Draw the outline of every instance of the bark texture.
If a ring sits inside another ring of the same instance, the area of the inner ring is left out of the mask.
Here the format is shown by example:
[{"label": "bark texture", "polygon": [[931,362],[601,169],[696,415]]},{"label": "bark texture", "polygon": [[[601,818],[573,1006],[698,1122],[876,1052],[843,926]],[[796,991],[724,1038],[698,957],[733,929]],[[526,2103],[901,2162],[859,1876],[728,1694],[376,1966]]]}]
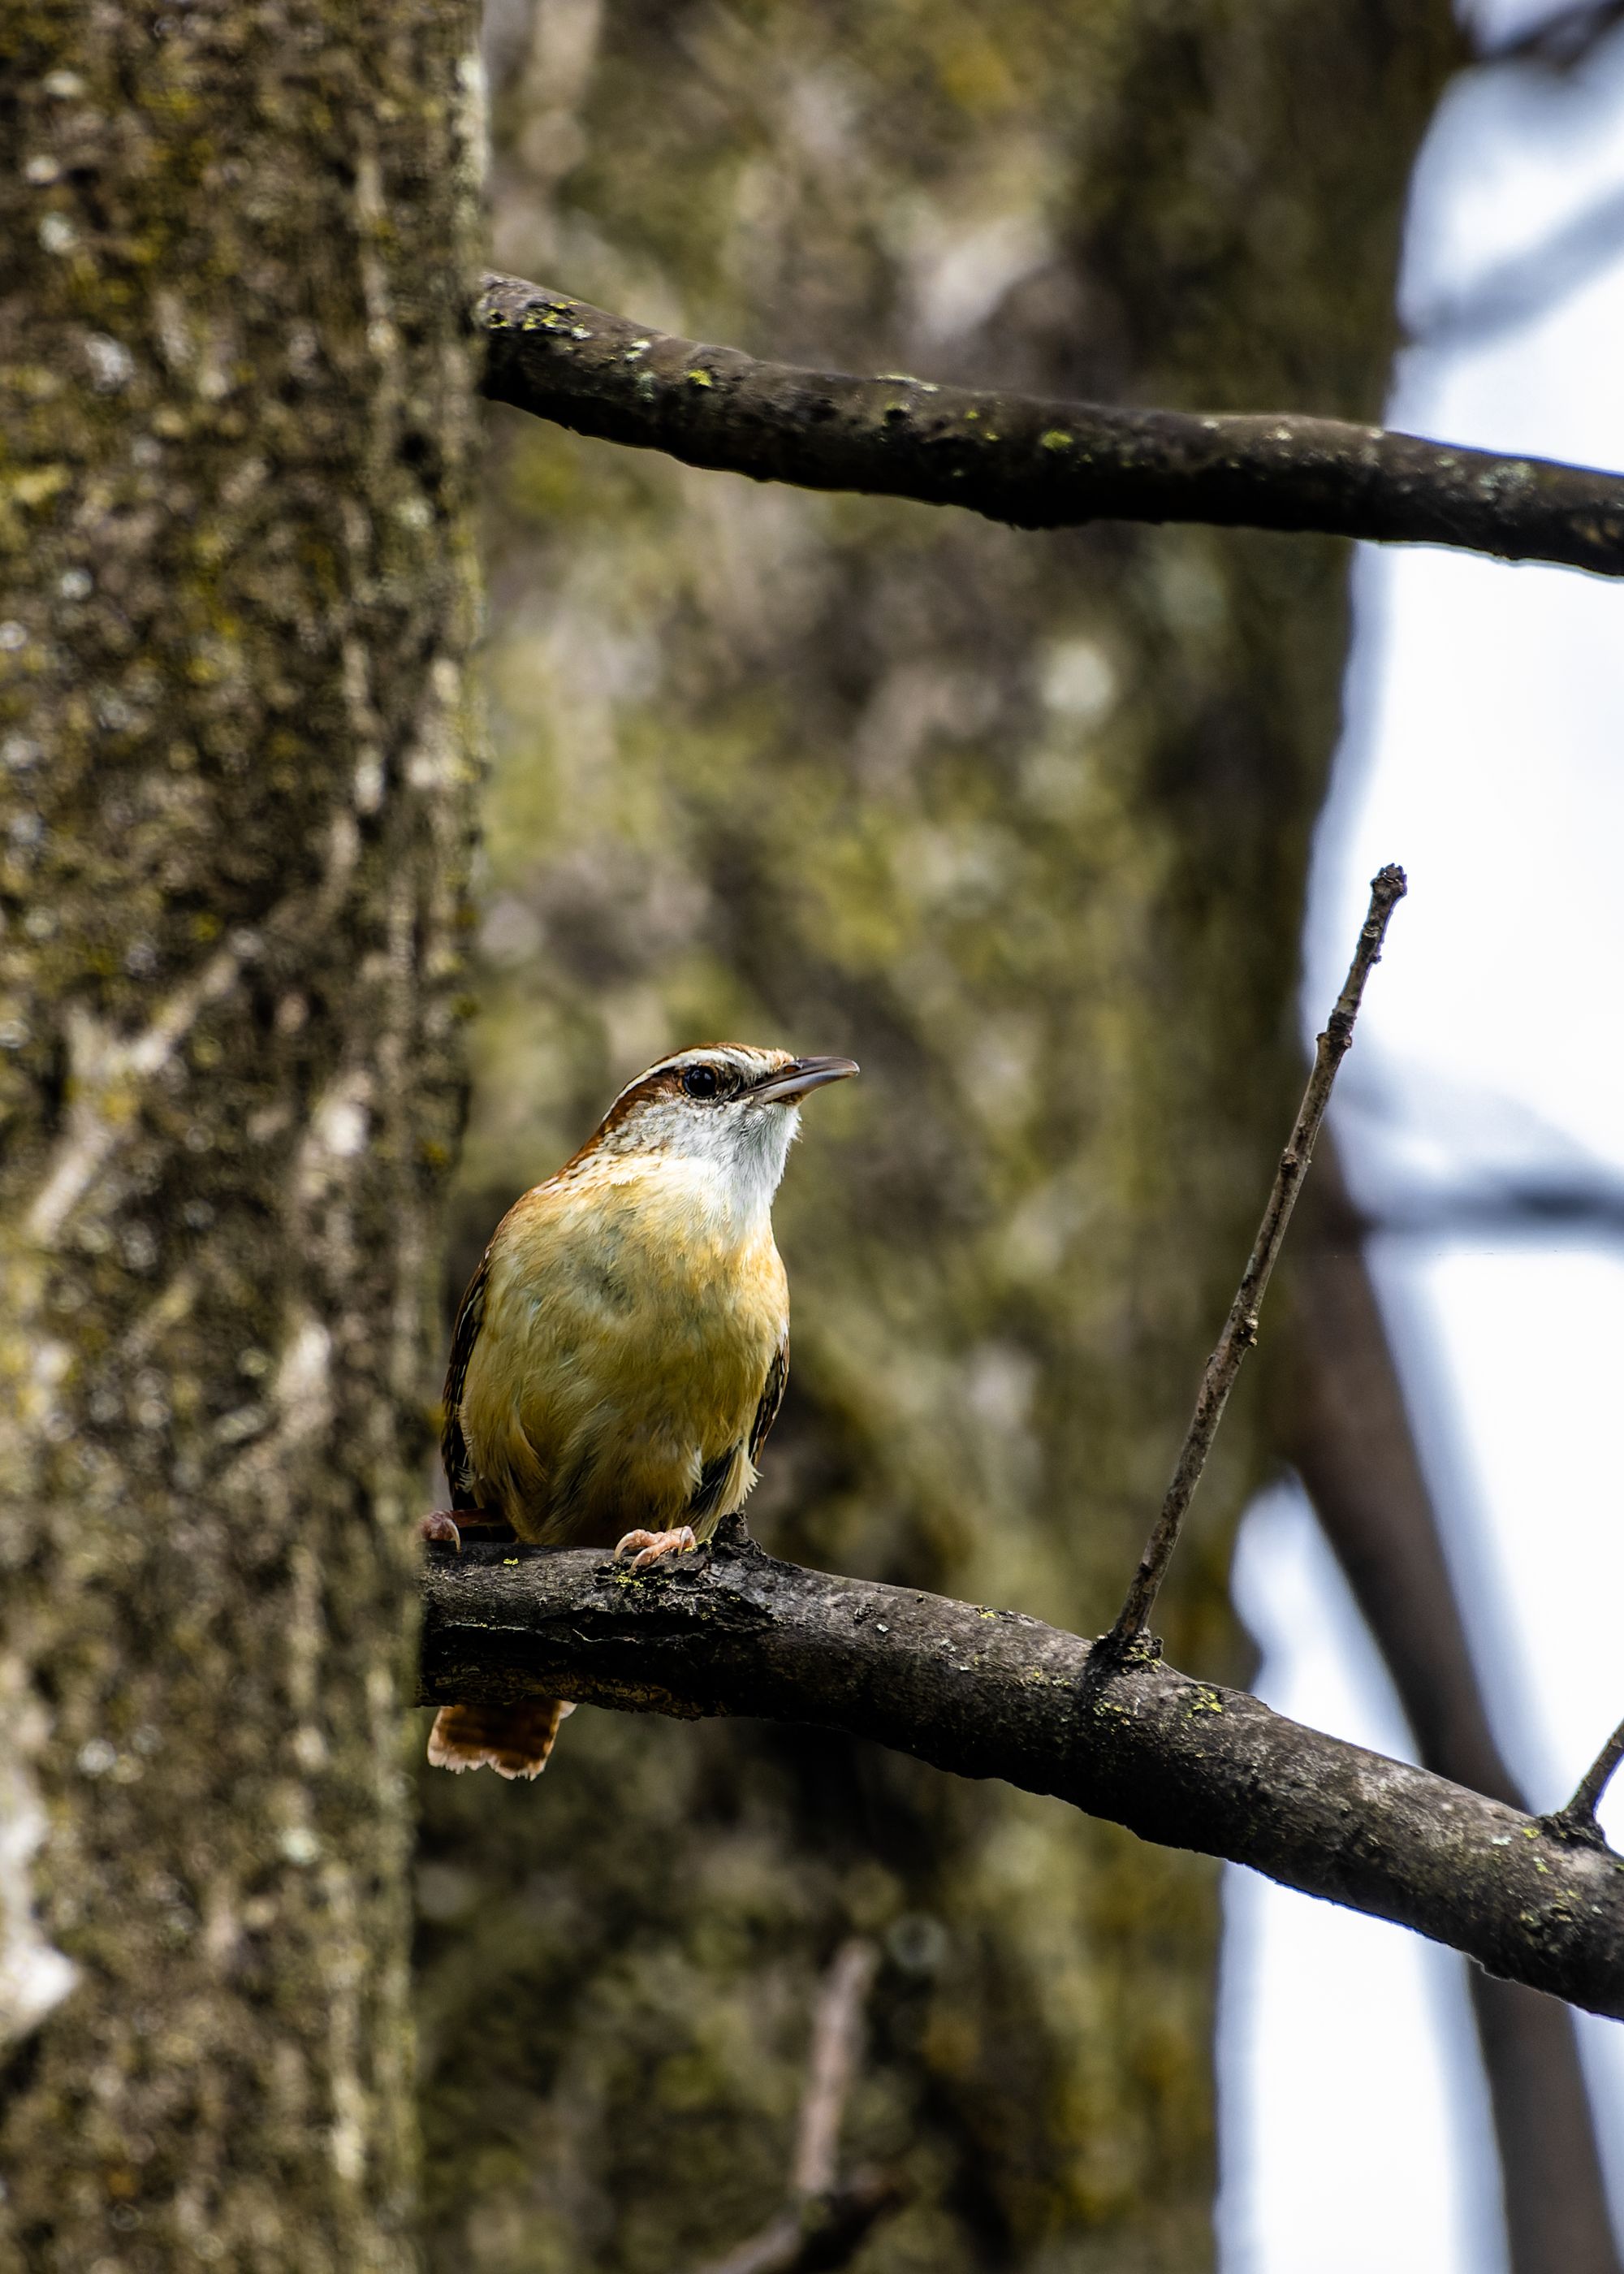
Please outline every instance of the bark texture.
[{"label": "bark texture", "polygon": [[[499,415],[492,507],[496,729],[477,1104],[466,1171],[463,1264],[515,1192],[558,1165],[626,1077],[672,1044],[723,1034],[854,1054],[865,1078],[811,1111],[778,1210],[794,1306],[794,1373],[751,1522],[773,1548],[825,1567],[1014,1607],[1088,1634],[1112,1615],[1170,1471],[1194,1385],[1233,1290],[1300,1079],[1292,1001],[1306,847],[1335,731],[1345,556],[1335,543],[1173,529],[1026,535],[912,504],[764,490]],[[1022,1794],[955,1782],[848,1736],[581,1713],[536,1789],[431,1778],[420,1891],[432,2257],[448,2274],[670,2269],[725,2251],[778,2208],[817,1978],[848,1932],[882,1942],[869,2057],[848,2107],[848,2152],[905,2173],[913,2200],[864,2245],[865,2269],[1195,2270],[1211,2260],[1214,1870]],[[491,18],[499,139],[495,260],[683,336],[732,340],[814,367],[902,371],[1044,395],[1220,410],[1282,401],[1367,419],[1380,404],[1402,185],[1452,40],[1443,6],[1226,4],[745,8],[513,2]],[[1224,1600],[1229,1524],[1265,1458],[1252,1396],[1229,1419],[1161,1619],[1177,1660],[1221,1679],[1244,1664]]]},{"label": "bark texture", "polygon": [[0,1434],[3,1766],[26,1838],[2,1841],[0,2265],[52,2274],[222,2267],[337,2274],[415,2264],[405,1877],[410,1790],[399,1746],[437,1269],[430,1233],[461,1111],[453,983],[467,833],[472,378],[464,305],[478,206],[470,11],[359,0],[200,0],[185,7],[5,0],[0,532],[6,569],[0,636],[0,1058],[4,1135]]}]

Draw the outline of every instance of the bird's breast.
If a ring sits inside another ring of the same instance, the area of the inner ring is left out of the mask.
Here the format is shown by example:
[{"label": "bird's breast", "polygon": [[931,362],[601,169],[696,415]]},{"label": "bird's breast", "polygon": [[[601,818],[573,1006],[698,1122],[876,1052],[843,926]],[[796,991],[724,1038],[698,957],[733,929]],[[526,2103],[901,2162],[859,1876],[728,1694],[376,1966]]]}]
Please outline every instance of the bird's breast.
[{"label": "bird's breast", "polygon": [[691,1176],[622,1173],[599,1183],[580,1178],[538,1188],[510,1212],[493,1241],[485,1315],[463,1389],[463,1427],[475,1468],[523,1538],[608,1542],[633,1523],[681,1516],[703,1465],[747,1436],[788,1315],[786,1280],[767,1218],[736,1223]]}]

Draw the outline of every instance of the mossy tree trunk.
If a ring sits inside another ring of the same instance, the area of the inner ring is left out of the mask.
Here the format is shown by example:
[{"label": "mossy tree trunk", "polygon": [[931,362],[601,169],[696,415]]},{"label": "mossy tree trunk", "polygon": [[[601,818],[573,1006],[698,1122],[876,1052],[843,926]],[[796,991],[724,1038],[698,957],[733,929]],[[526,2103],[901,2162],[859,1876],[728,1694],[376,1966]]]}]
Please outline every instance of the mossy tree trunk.
[{"label": "mossy tree trunk", "polygon": [[[794,1376],[752,1522],[785,1553],[1100,1629],[1116,1607],[1244,1253],[1299,1078],[1295,985],[1307,848],[1336,730],[1347,557],[1336,545],[1183,530],[1023,536],[919,508],[777,492],[614,452],[502,414],[493,503],[497,742],[477,1104],[462,1212],[464,1261],[508,1198],[566,1156],[623,1079],[673,1043],[721,1035],[857,1055],[864,1081],[814,1105],[779,1207],[794,1306]],[[793,1734],[579,1715],[539,1788],[428,1780],[423,1981],[434,2262],[449,2274],[680,2267],[750,2233],[782,2193],[816,1971],[852,1928],[883,1942],[872,2047],[849,2125],[852,2152],[905,2168],[915,2201],[865,2248],[864,2268],[1192,2269],[1210,2261],[1214,1872],[1006,1790],[964,1788],[880,1752]],[[1381,0],[760,8],[516,1],[494,17],[499,264],[655,323],[793,360],[1203,408],[1289,406],[1369,418],[1380,403],[1404,181],[1451,51],[1446,9]],[[1227,1428],[1162,1620],[1180,1665],[1232,1675],[1243,1653],[1225,1602],[1229,1528],[1266,1462],[1261,1418],[1244,1397]]]},{"label": "mossy tree trunk", "polygon": [[436,1287],[433,1220],[461,1111],[453,976],[467,834],[472,365],[463,312],[478,202],[471,11],[393,0],[198,0],[185,7],[8,2],[0,10],[5,66],[0,640],[0,1041],[4,1127],[0,1555],[0,2264],[53,2274],[217,2267],[346,2274],[415,2263],[405,1872],[410,1808],[399,1743]]}]

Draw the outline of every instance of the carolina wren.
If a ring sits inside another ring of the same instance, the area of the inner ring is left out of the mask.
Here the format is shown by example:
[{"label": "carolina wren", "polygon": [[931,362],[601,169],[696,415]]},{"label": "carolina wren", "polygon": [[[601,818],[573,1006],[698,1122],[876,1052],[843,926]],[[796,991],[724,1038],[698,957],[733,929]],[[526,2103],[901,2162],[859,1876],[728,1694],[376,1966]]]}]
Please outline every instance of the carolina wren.
[{"label": "carolina wren", "polygon": [[[460,1306],[445,1387],[442,1453],[454,1508],[424,1520],[425,1536],[461,1545],[457,1518],[504,1522],[523,1541],[558,1547],[610,1546],[636,1569],[695,1547],[746,1500],[787,1380],[788,1286],[771,1231],[771,1208],[808,1093],[859,1072],[853,1060],[724,1044],[688,1050],[657,1063],[622,1091],[591,1138],[557,1174],[521,1197],[499,1224]],[[545,1766],[568,1702],[551,1699],[515,1706],[441,1707],[428,1740],[430,1763],[456,1771],[489,1765],[506,1778],[533,1778]]]}]

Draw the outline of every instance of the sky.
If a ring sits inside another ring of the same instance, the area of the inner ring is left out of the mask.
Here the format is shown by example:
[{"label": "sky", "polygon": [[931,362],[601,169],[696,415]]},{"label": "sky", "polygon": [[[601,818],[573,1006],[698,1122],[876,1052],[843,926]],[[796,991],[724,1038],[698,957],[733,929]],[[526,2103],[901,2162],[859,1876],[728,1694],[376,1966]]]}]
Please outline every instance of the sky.
[{"label": "sky", "polygon": [[[1358,1197],[1386,1220],[1442,1193],[1483,1193],[1518,1177],[1624,1180],[1624,586],[1567,570],[1506,565],[1430,549],[1363,547],[1355,564],[1356,623],[1335,791],[1320,830],[1305,953],[1304,1030],[1312,1035],[1336,992],[1377,866],[1398,859],[1410,876],[1338,1088],[1338,1127]],[[1560,1804],[1624,1712],[1624,1532],[1611,1449],[1624,1353],[1624,1231],[1414,1230],[1381,1235],[1372,1257],[1501,1745],[1539,1808]],[[1476,2059],[1461,1962],[1417,1938],[1235,1871],[1228,1875],[1222,2034],[1223,2274],[1500,2274],[1505,2264],[1485,2097]],[[1387,423],[1450,440],[1618,468],[1624,458],[1624,34],[1616,34],[1579,76],[1481,69],[1457,80],[1433,126],[1413,188],[1400,305],[1412,342],[1396,365]],[[1281,1487],[1250,1511],[1237,1550],[1237,1602],[1264,1651],[1259,1692],[1294,1717],[1386,1751],[1412,1757],[1397,1706],[1334,1562],[1296,1489]],[[1624,2025],[1580,2019],[1616,2218],[1624,2229]],[[1624,1774],[1601,1819],[1624,1848]],[[1509,32],[1545,11],[1500,5],[1492,26]]]}]

